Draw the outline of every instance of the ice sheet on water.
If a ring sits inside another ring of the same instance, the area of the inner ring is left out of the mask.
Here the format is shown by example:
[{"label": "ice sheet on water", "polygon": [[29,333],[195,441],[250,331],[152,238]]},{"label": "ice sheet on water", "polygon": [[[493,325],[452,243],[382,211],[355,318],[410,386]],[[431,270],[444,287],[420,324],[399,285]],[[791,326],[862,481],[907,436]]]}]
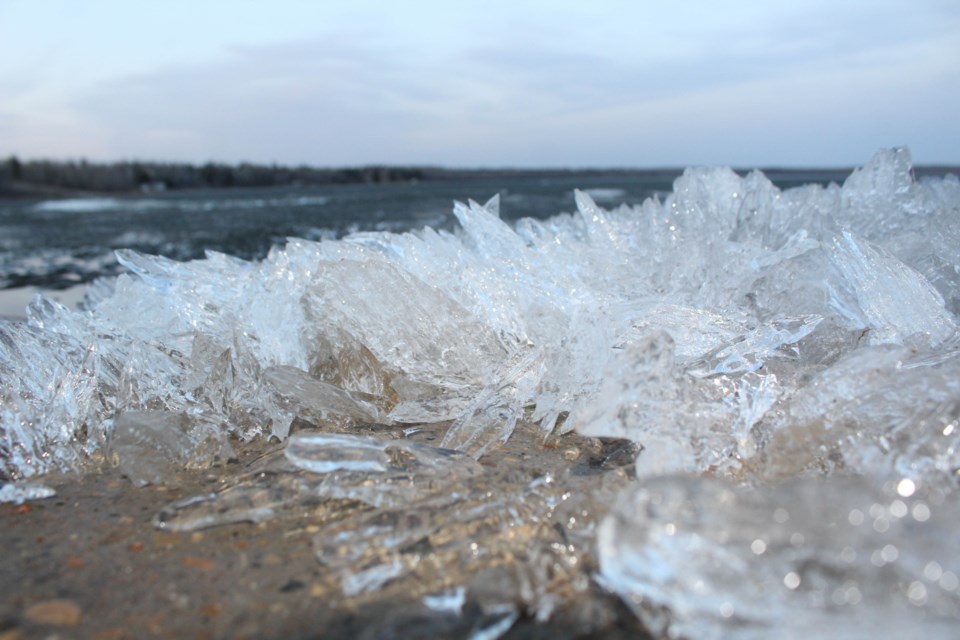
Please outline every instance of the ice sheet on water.
[{"label": "ice sheet on water", "polygon": [[[882,151],[844,183],[780,191],[759,171],[742,177],[727,169],[688,169],[665,198],[608,211],[578,191],[576,212],[509,225],[499,218],[499,202],[455,204],[458,230],[355,234],[338,241],[292,240],[256,264],[214,253],[188,264],[127,251],[117,254],[130,273],[94,288],[83,311],[71,311],[41,297],[30,306],[27,323],[0,324],[0,475],[11,477],[95,466],[108,451],[142,481],[161,481],[168,465],[209,464],[228,436],[286,438],[298,419],[330,433],[307,458],[308,440],[292,439],[290,455],[301,460],[358,459],[371,467],[310,473],[280,455],[275,468],[170,510],[164,523],[174,529],[221,521],[208,512],[213,501],[227,501],[231,521],[271,517],[307,495],[325,509],[363,519],[365,511],[425,500],[442,481],[425,468],[374,470],[386,459],[416,460],[421,453],[395,445],[354,442],[346,459],[340,436],[401,430],[408,425],[449,425],[442,443],[475,458],[493,458],[523,420],[537,422],[544,437],[576,430],[581,436],[626,438],[640,451],[634,469],[644,482],[663,474],[718,477],[756,490],[810,476],[860,476],[877,485],[899,477],[955,495],[957,486],[960,275],[960,180],[914,181],[907,150]],[[412,557],[400,552],[352,569],[355,596],[405,580]],[[492,494],[519,500],[528,483],[506,474]],[[538,612],[549,611],[549,596],[526,601]],[[139,463],[152,446],[157,449],[155,466]],[[427,509],[455,511],[450,503],[428,503]],[[687,605],[665,598],[667,611]]]}]

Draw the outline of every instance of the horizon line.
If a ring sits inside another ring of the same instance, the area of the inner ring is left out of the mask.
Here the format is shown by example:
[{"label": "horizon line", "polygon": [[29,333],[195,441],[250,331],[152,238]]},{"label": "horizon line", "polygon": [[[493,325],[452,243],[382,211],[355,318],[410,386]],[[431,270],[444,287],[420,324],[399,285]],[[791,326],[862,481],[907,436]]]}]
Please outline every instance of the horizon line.
[{"label": "horizon line", "polygon": [[[640,171],[657,172],[681,172],[689,168],[726,167],[736,171],[852,171],[867,163],[844,165],[833,164],[821,165],[779,163],[750,165],[713,163],[690,163],[679,165],[543,165],[536,166],[500,165],[447,165],[435,163],[371,162],[342,164],[288,163],[273,161],[254,161],[250,160],[230,161],[211,159],[202,161],[132,158],[101,160],[82,157],[22,157],[16,153],[7,153],[0,156],[3,162],[15,160],[21,163],[42,163],[69,164],[74,163],[105,166],[131,164],[202,167],[208,165],[232,167],[246,166],[271,169],[306,169],[324,171],[367,169],[411,169],[450,172],[554,172],[599,171],[622,172]],[[944,162],[910,163],[913,169],[937,169],[960,170],[960,163]]]}]

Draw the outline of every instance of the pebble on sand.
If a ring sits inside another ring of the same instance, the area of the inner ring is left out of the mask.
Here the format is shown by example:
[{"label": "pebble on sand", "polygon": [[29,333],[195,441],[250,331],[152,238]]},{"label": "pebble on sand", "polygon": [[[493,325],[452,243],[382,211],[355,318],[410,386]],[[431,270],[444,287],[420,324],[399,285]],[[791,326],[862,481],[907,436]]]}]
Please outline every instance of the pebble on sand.
[{"label": "pebble on sand", "polygon": [[74,601],[67,599],[52,599],[35,603],[26,609],[25,616],[28,620],[38,624],[61,626],[74,626],[79,623],[81,616],[81,609]]}]

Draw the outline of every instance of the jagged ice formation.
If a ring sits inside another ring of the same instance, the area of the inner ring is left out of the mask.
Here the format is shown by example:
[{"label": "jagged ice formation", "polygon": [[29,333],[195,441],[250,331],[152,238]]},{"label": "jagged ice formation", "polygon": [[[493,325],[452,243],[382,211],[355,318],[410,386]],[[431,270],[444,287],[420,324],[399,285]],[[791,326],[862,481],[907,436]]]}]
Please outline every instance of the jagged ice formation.
[{"label": "jagged ice formation", "polygon": [[[499,201],[455,205],[456,232],[358,233],[337,241],[292,240],[257,264],[214,253],[188,264],[122,250],[117,257],[131,273],[92,286],[82,312],[39,297],[28,309],[28,322],[0,324],[0,473],[14,478],[95,465],[106,450],[137,482],[158,482],[173,467],[204,466],[231,453],[228,436],[286,438],[297,417],[326,431],[348,432],[358,425],[402,426],[452,421],[441,446],[474,456],[493,455],[522,419],[538,424],[544,435],[567,432],[629,439],[641,445],[634,481],[602,523],[597,541],[602,581],[631,604],[650,627],[668,634],[764,636],[779,610],[800,606],[822,613],[804,618],[815,627],[866,601],[948,630],[960,614],[958,543],[941,539],[955,530],[960,406],[960,183],[955,177],[915,182],[907,149],[882,151],[840,185],[779,190],[759,171],[742,177],[727,169],[688,169],[665,199],[607,211],[578,191],[576,213],[508,225],[498,217]],[[829,516],[852,527],[787,529],[770,514],[792,499],[807,520]],[[690,548],[705,558],[689,583],[677,574]],[[811,496],[834,492],[840,504],[827,508]],[[766,562],[753,581],[744,579],[757,557]],[[744,584],[723,594],[709,585]],[[838,626],[853,637],[859,627]],[[758,592],[774,603],[757,604]]]}]

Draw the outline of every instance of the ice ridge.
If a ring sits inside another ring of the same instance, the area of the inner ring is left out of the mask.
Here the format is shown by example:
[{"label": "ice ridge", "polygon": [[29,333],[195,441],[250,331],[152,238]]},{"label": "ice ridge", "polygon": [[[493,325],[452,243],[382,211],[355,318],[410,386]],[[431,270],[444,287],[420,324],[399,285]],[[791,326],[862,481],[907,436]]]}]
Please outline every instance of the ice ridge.
[{"label": "ice ridge", "polygon": [[[479,416],[487,410],[506,426],[525,411],[549,433],[556,427],[639,437],[641,426],[604,422],[597,407],[622,405],[608,387],[622,381],[639,346],[662,334],[668,370],[635,373],[655,377],[730,425],[740,412],[736,389],[746,372],[778,375],[781,395],[797,393],[800,377],[856,349],[884,345],[950,350],[957,329],[957,179],[917,183],[911,177],[907,150],[881,152],[843,184],[779,191],[758,171],[742,177],[727,169],[688,169],[667,198],[609,211],[598,207],[585,192],[577,192],[577,212],[542,221],[524,219],[512,227],[499,219],[499,202],[457,204],[454,211],[462,227],[455,232],[359,233],[339,241],[292,240],[257,264],[211,252],[206,259],[184,263],[122,250],[117,257],[131,272],[93,290],[84,311],[71,311],[43,297],[30,304],[27,323],[7,323],[0,330],[2,469],[7,476],[27,476],[54,468],[78,468],[106,444],[117,417],[128,411],[164,411],[247,438],[266,433],[284,438],[294,416],[342,429],[358,422],[389,424],[457,420],[448,441],[482,452],[509,435],[509,426],[490,428]],[[678,404],[663,411],[686,414],[689,405]]]},{"label": "ice ridge", "polygon": [[[13,479],[116,462],[137,482],[158,482],[170,468],[208,465],[231,454],[230,438],[287,437],[297,419],[328,435],[291,439],[286,460],[327,479],[288,477],[279,504],[302,492],[341,499],[336,486],[367,486],[366,473],[427,510],[445,508],[434,490],[448,449],[476,459],[495,455],[521,422],[538,424],[543,438],[576,431],[582,436],[624,438],[637,444],[636,482],[628,483],[612,513],[598,521],[599,580],[629,603],[649,627],[671,635],[763,637],[779,613],[796,632],[834,620],[848,637],[864,635],[847,614],[890,607],[942,636],[960,614],[953,539],[960,442],[960,181],[955,177],[916,181],[907,149],[883,150],[843,183],[779,190],[760,171],[741,176],[728,169],[688,169],[665,198],[609,210],[577,191],[575,212],[510,225],[499,218],[499,201],[456,203],[457,230],[359,233],[334,242],[293,239],[256,264],[216,253],[188,263],[121,250],[116,257],[130,272],[92,288],[82,312],[39,297],[29,306],[27,322],[0,324],[0,475]],[[352,431],[450,424],[437,450],[409,449],[394,439],[350,440]],[[344,583],[356,595],[412,572],[408,555],[387,552],[380,561]],[[505,509],[503,501],[466,494],[458,499],[472,509]],[[684,549],[697,549],[699,582],[686,583]],[[794,505],[802,524],[790,529],[774,515]],[[553,607],[541,588],[530,602],[542,616]],[[509,495],[553,500],[528,483]],[[390,456],[419,462],[418,470],[397,471]],[[267,518],[277,505],[269,505],[235,519]],[[802,620],[789,617],[798,597],[810,613]],[[827,530],[809,523],[825,518],[850,524]],[[482,471],[462,458],[468,485]],[[722,597],[711,584],[741,584]],[[332,530],[316,542],[322,550],[338,535]],[[767,582],[790,593],[772,596]],[[830,505],[812,496],[834,495]]]}]

